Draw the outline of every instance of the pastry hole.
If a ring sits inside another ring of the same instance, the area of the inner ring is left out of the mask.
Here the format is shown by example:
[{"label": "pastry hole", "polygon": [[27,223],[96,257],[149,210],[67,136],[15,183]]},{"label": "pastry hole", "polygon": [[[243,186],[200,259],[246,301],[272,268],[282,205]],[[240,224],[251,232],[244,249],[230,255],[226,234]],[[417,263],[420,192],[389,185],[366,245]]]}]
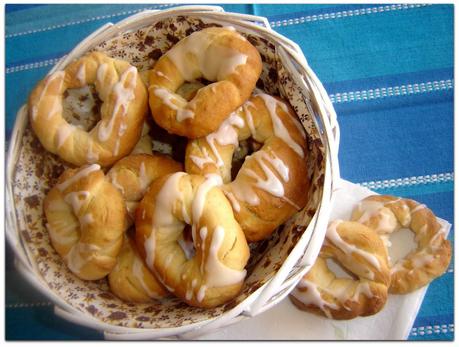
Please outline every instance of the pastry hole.
[{"label": "pastry hole", "polygon": [[331,258],[327,258],[326,261],[327,265],[331,272],[335,274],[337,278],[344,278],[356,280],[357,276],[354,275],[346,269],[340,264],[335,261],[335,260]]},{"label": "pastry hole", "polygon": [[177,242],[181,248],[184,253],[185,257],[189,260],[195,256],[196,250],[194,246],[193,240],[192,237],[191,226],[187,224],[182,232],[180,237]]},{"label": "pastry hole", "polygon": [[231,177],[233,181],[236,177],[245,160],[246,157],[259,150],[263,145],[256,141],[251,138],[240,141],[238,147],[233,154],[231,170]]},{"label": "pastry hole", "polygon": [[[207,85],[200,81],[194,81],[192,82],[186,82],[180,86],[176,92],[176,94],[180,95],[181,96],[188,101],[192,100],[195,96],[197,94],[198,90]],[[209,84],[210,82],[206,83]]]},{"label": "pastry hole", "polygon": [[390,234],[388,238],[389,242],[386,243],[388,251],[389,258],[391,264],[395,264],[399,260],[403,258],[413,251],[417,248],[417,244],[415,240],[415,235],[410,229],[403,228]]},{"label": "pastry hole", "polygon": [[63,116],[66,121],[71,124],[81,128],[89,132],[100,120],[100,110],[102,102],[99,97],[93,85],[87,85],[81,88],[68,89],[64,92],[63,105]]}]

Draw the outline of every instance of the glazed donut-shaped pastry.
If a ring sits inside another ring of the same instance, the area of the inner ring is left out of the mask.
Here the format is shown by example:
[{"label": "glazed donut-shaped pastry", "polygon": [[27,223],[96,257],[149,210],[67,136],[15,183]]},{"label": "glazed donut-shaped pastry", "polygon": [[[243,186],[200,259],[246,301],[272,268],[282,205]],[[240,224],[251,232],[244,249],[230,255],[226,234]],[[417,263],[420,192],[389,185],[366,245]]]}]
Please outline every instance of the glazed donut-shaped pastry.
[{"label": "glazed donut-shaped pastry", "polygon": [[59,177],[58,182],[49,192],[44,200],[44,210],[47,221],[47,227],[53,247],[62,258],[69,269],[81,279],[90,280],[96,280],[104,277],[112,270],[116,263],[116,258],[121,248],[126,222],[125,204],[121,193],[110,183],[105,178],[103,172],[98,164],[84,166],[78,169],[68,169]]},{"label": "glazed donut-shaped pastry", "polygon": [[[180,41],[161,57],[156,63],[150,74],[149,93],[150,108],[154,119],[159,125],[171,133],[190,138],[196,138],[204,136],[216,130],[220,124],[232,112],[249,98],[261,73],[262,64],[260,55],[256,48],[240,34],[229,28],[208,28],[193,33]],[[194,97],[189,102],[177,93],[180,86],[187,82],[192,82],[201,78],[214,82],[199,89]]]},{"label": "glazed donut-shaped pastry", "polygon": [[135,211],[138,204],[144,195],[151,182],[159,177],[182,170],[182,165],[165,155],[157,153],[152,155],[144,154],[135,154],[125,157],[116,163],[109,171],[106,177],[122,194],[125,200],[129,218],[128,223],[128,227],[133,223],[135,216]]},{"label": "glazed donut-shaped pastry", "polygon": [[352,219],[373,228],[383,237],[401,228],[408,228],[414,233],[417,244],[417,248],[391,266],[391,285],[389,289],[390,293],[401,294],[408,293],[424,286],[445,272],[451,260],[451,247],[449,241],[445,239],[444,231],[431,210],[424,205],[412,200],[386,195],[372,195],[362,200],[353,211]]},{"label": "glazed donut-shaped pastry", "polygon": [[[137,69],[124,61],[111,58],[100,52],[93,52],[71,63],[62,71],[56,72],[48,76],[37,85],[29,97],[29,109],[30,121],[33,129],[45,149],[57,155],[67,162],[79,166],[89,163],[96,163],[102,166],[108,166],[130,153],[140,137],[145,116],[148,109],[148,97],[146,88],[138,75]],[[101,120],[88,132],[67,122],[63,116],[63,97],[65,90],[73,88],[81,88],[89,84],[94,84],[99,97],[103,101],[100,111]]]},{"label": "glazed donut-shaped pastry", "polygon": [[[279,99],[262,93],[254,96],[222,123],[217,131],[202,138],[189,141],[186,152],[185,161],[186,171],[193,174],[219,174],[225,183],[223,190],[232,204],[235,216],[242,228],[249,242],[261,240],[269,236],[272,231],[305,206],[307,200],[309,183],[307,169],[307,154],[305,133],[294,112],[286,103]],[[231,183],[231,168],[233,155],[240,141],[251,138],[262,145],[260,149],[246,158],[235,179]]]},{"label": "glazed donut-shaped pastry", "polygon": [[[330,223],[327,230],[325,240],[318,258],[313,266],[309,271],[300,281],[290,295],[291,301],[300,309],[330,318],[339,320],[350,319],[360,316],[368,316],[379,312],[384,306],[387,299],[388,288],[390,281],[389,267],[387,263],[387,251],[381,239],[373,230],[357,222],[350,222],[337,220]],[[330,269],[326,261],[327,258],[331,258],[341,265],[357,278],[355,279],[337,277]]]},{"label": "glazed donut-shaped pastry", "polygon": [[[210,308],[223,304],[236,296],[241,290],[246,273],[245,267],[249,257],[249,248],[239,224],[234,218],[230,204],[218,186],[222,182],[218,176],[210,175],[206,177],[180,172],[161,177],[154,181],[136,210],[136,238],[138,249],[149,268],[169,291],[191,306]],[[182,246],[186,244],[185,229],[186,225],[191,226],[192,238],[194,246],[190,249]]]},{"label": "glazed donut-shaped pastry", "polygon": [[108,280],[111,291],[122,300],[129,302],[133,302],[144,303],[164,298],[170,294],[167,291],[148,269],[144,263],[137,250],[134,241],[127,236],[125,236],[121,250],[118,256],[116,265],[108,276]]}]

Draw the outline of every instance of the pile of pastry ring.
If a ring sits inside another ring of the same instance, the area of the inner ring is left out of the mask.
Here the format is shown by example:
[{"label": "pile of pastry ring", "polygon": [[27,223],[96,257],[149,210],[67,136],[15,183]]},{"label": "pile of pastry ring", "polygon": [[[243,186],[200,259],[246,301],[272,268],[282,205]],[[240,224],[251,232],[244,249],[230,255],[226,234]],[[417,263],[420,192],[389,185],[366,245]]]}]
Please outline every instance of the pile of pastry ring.
[{"label": "pile of pastry ring", "polygon": [[[130,302],[144,302],[175,296],[192,306],[214,307],[230,301],[240,292],[247,274],[246,266],[250,256],[249,243],[265,239],[276,229],[304,207],[308,199],[307,150],[305,131],[287,101],[254,90],[262,69],[262,60],[256,48],[232,27],[209,28],[193,33],[177,43],[158,60],[147,74],[141,73],[127,62],[109,57],[100,52],[92,52],[69,64],[64,70],[51,74],[37,84],[29,99],[29,117],[33,130],[44,147],[73,167],[65,171],[44,199],[44,210],[51,243],[71,272],[83,280],[97,280],[107,277],[111,289],[120,299]],[[70,123],[63,116],[64,92],[69,89],[87,86],[93,85],[101,101],[100,120],[89,132]],[[143,127],[148,117],[172,136],[186,138],[188,142],[184,162],[178,162],[167,155],[152,152],[151,139]],[[252,149],[234,178],[231,170],[234,155],[241,142],[250,140]]]},{"label": "pile of pastry ring", "polygon": [[[372,315],[380,311],[387,301],[388,294],[405,294],[410,293],[428,284],[446,271],[451,259],[451,246],[445,235],[445,231],[431,210],[425,205],[409,199],[385,195],[370,195],[358,203],[352,212],[351,221],[334,220],[328,226],[324,243],[316,262],[289,296],[291,300],[299,309],[334,319],[340,320]],[[403,228],[408,229],[414,233],[416,248],[400,259],[393,262],[387,253],[391,243],[388,239],[390,234]],[[329,257],[342,266],[353,278],[339,278],[329,267],[327,263]]]}]

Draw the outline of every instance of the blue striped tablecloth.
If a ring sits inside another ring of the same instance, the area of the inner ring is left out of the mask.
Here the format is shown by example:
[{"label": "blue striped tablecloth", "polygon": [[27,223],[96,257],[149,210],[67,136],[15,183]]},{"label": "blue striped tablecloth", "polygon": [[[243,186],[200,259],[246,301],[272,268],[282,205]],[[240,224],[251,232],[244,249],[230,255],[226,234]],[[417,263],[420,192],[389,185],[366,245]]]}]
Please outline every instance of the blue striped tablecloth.
[{"label": "blue striped tablecloth", "polygon": [[[428,205],[440,217],[453,224],[453,5],[347,5],[343,4],[313,5],[253,5],[235,4],[222,6],[228,11],[256,14],[267,17],[275,30],[295,41],[301,46],[308,60],[329,93],[336,109],[342,134],[339,157],[342,177],[380,192],[412,198]],[[6,140],[10,137],[16,113],[37,81],[43,77],[55,62],[86,36],[105,23],[118,21],[145,8],[151,9],[166,8],[172,5],[6,5]],[[6,253],[6,339],[101,339],[102,335],[91,330],[72,325],[54,316],[50,302],[30,287],[13,268],[13,252],[7,246]],[[446,274],[431,284],[408,339],[417,340],[454,340],[454,316],[453,297],[454,271],[452,262]],[[453,241],[453,230],[449,238]]]}]

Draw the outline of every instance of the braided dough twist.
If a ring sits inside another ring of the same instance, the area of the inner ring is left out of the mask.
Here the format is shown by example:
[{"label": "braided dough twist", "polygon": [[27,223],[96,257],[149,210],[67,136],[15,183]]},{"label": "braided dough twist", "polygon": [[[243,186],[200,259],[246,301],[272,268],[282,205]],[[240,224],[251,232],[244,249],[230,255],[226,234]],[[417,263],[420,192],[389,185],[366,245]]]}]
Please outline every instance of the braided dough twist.
[{"label": "braided dough twist", "polygon": [[121,193],[105,179],[104,174],[99,165],[94,164],[84,166],[78,169],[68,169],[59,177],[57,185],[52,188],[44,199],[44,211],[48,222],[47,227],[53,247],[62,258],[70,270],[81,279],[90,280],[96,280],[104,277],[112,270],[116,263],[116,258],[122,245],[123,235],[127,221],[124,202]]},{"label": "braided dough twist", "polygon": [[[57,155],[67,162],[79,166],[89,163],[97,163],[103,166],[108,166],[129,153],[136,144],[140,137],[145,116],[148,109],[147,91],[139,76],[136,68],[124,61],[111,58],[100,52],[93,52],[71,63],[62,71],[55,72],[39,82],[29,97],[29,112],[32,128],[42,144],[47,150]],[[89,84],[94,84],[99,97],[103,103],[100,110],[101,119],[93,129],[88,132],[67,122],[63,116],[63,95],[66,90],[72,88],[80,88]]]},{"label": "braided dough twist", "polygon": [[170,294],[168,292],[148,269],[138,252],[134,241],[125,235],[121,250],[118,256],[116,265],[108,276],[108,280],[111,291],[122,300],[129,302],[137,302],[142,303],[151,301],[154,299],[158,300],[166,297]]},{"label": "braided dough twist", "polygon": [[[147,265],[166,288],[189,305],[201,307],[214,307],[224,303],[235,297],[241,290],[246,273],[245,267],[249,257],[249,249],[242,230],[233,216],[230,204],[218,186],[221,182],[218,176],[212,175],[205,177],[178,172],[170,175],[161,177],[154,181],[136,211],[136,239],[138,248]],[[194,246],[187,250],[182,245],[185,225],[190,225],[192,229],[192,238]]]},{"label": "braided dough twist", "polygon": [[[237,32],[228,28],[208,28],[193,33],[180,41],[175,45],[158,60],[150,74],[149,97],[150,107],[154,120],[162,127],[171,133],[192,138],[202,137],[216,130],[220,124],[232,112],[249,98],[261,73],[262,64],[260,55],[256,48]],[[212,83],[199,89],[194,97],[189,101],[176,93],[180,86],[186,82],[191,82],[203,77]]]},{"label": "braided dough twist", "polygon": [[153,181],[159,177],[179,171],[182,171],[182,164],[177,162],[165,155],[157,153],[151,155],[147,154],[133,154],[123,158],[112,167],[107,174],[107,178],[122,194],[125,200],[129,219],[128,227],[132,225],[138,204],[143,197],[149,186]]},{"label": "braided dough twist", "polygon": [[[224,121],[216,132],[210,134],[205,137],[189,141],[186,151],[185,162],[186,171],[193,174],[219,174],[225,183],[223,187],[224,192],[232,204],[235,216],[242,228],[249,242],[261,240],[269,236],[272,231],[305,206],[308,198],[308,187],[306,139],[303,127],[296,118],[294,111],[284,101],[262,93],[252,97]],[[233,155],[240,141],[252,138],[263,146],[246,158],[235,179],[231,183],[231,167]]]},{"label": "braided dough twist", "polygon": [[391,266],[391,285],[389,289],[390,293],[401,294],[408,293],[424,286],[445,272],[451,260],[451,246],[433,212],[424,205],[410,199],[405,199],[387,195],[372,195],[362,200],[353,211],[352,219],[368,226],[384,237],[402,228],[408,228],[414,233],[417,244],[417,248]]},{"label": "braided dough twist", "polygon": [[[290,296],[291,301],[300,309],[339,320],[371,315],[380,311],[385,304],[390,280],[389,267],[387,261],[387,251],[381,239],[373,230],[357,222],[346,222],[338,220],[330,223],[328,227],[325,240],[318,258],[313,266],[301,280]],[[359,279],[338,278],[329,268],[326,262],[326,258],[332,258]]]}]

